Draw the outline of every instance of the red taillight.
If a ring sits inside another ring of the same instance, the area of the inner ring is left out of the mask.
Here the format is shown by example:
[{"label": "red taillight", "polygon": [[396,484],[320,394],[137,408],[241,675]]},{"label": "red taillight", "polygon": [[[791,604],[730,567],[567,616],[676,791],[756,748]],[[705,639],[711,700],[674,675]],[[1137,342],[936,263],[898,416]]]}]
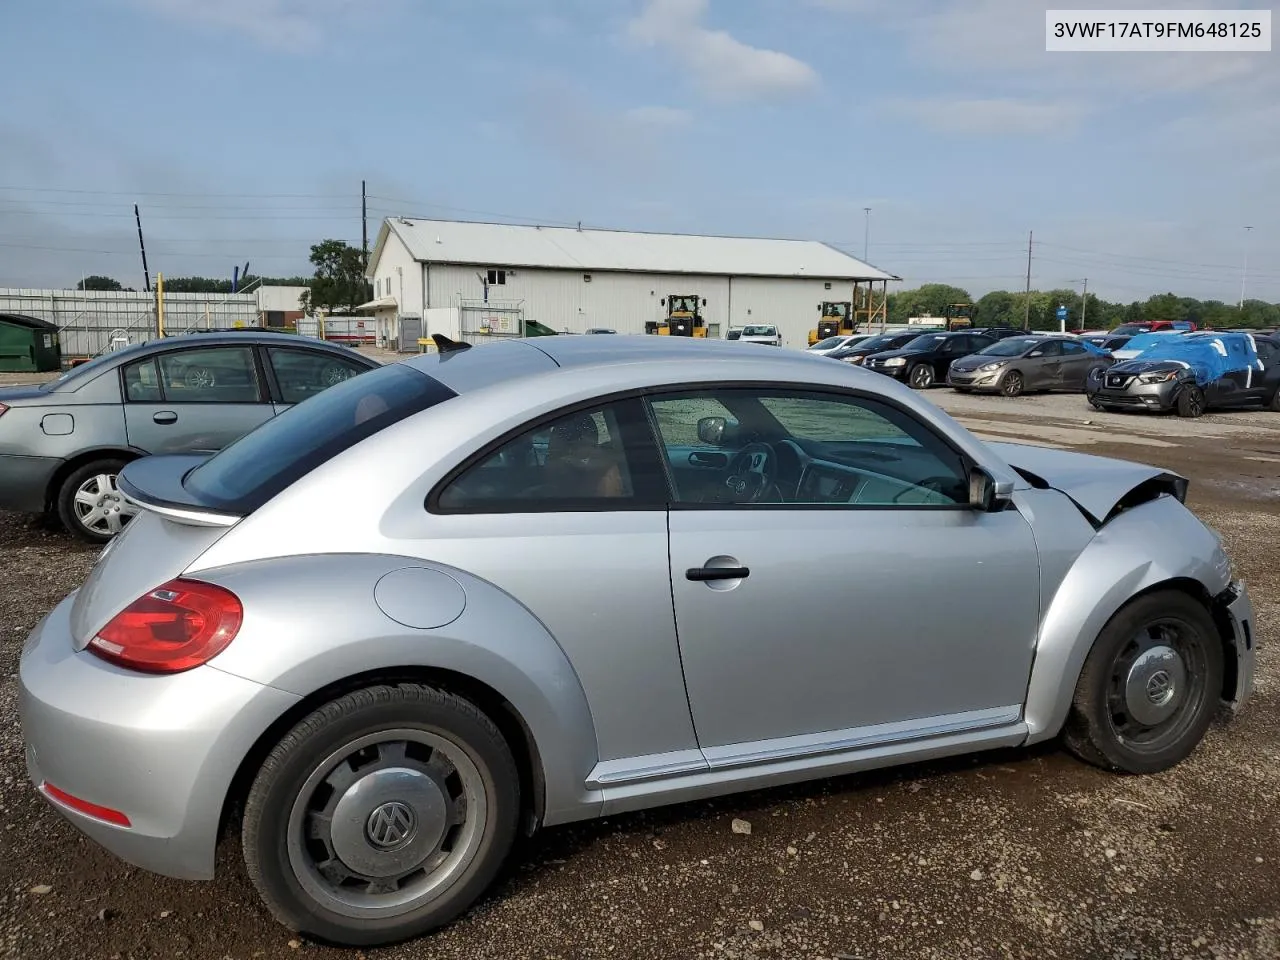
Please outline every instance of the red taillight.
[{"label": "red taillight", "polygon": [[103,821],[125,827],[131,827],[131,822],[125,814],[110,808],[95,804],[71,795],[49,783],[45,782],[40,785],[46,794],[51,798],[74,810]]},{"label": "red taillight", "polygon": [[153,673],[175,673],[202,665],[223,650],[234,638],[242,622],[243,609],[238,597],[224,588],[198,581],[175,579],[137,599],[112,619],[89,643],[88,649],[104,660],[134,670]]}]

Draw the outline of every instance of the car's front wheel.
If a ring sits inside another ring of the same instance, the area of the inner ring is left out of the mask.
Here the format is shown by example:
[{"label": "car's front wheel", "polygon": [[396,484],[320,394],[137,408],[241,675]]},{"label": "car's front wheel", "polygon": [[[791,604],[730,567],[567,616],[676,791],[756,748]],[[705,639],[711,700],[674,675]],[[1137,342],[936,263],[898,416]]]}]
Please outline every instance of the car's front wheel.
[{"label": "car's front wheel", "polygon": [[912,367],[908,376],[908,381],[911,387],[922,390],[927,389],[934,384],[934,372],[932,366],[927,363],[920,363]]},{"label": "car's front wheel", "polygon": [[1220,699],[1224,669],[1224,649],[1212,619],[1202,604],[1180,591],[1166,590],[1144,595],[1119,611],[1102,630],[1083,666],[1063,735],[1065,746],[1080,759],[1103,768],[1132,773],[1154,773],[1170,768],[1189,756],[1204,736]]},{"label": "car's front wheel", "polygon": [[419,936],[452,920],[468,908],[492,882],[515,840],[520,800],[519,777],[512,753],[496,725],[471,702],[426,685],[373,685],[333,700],[300,721],[270,752],[256,776],[245,805],[241,840],[250,878],[277,919],[295,931],[347,946],[371,946]]},{"label": "car's front wheel", "polygon": [[1205,411],[1205,396],[1202,390],[1195,384],[1187,384],[1180,389],[1175,403],[1175,408],[1178,416],[1186,418],[1199,418]]},{"label": "car's front wheel", "polygon": [[1024,390],[1024,381],[1023,376],[1019,371],[1013,370],[1008,372],[1000,382],[1000,389],[1002,394],[1007,397],[1016,397],[1022,394]]}]

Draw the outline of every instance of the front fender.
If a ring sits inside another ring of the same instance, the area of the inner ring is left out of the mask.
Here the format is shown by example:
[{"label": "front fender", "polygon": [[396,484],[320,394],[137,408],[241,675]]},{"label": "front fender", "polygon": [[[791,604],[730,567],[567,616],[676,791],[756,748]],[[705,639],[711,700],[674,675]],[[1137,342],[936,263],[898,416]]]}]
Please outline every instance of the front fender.
[{"label": "front fender", "polygon": [[1025,718],[1029,732],[1028,744],[1055,737],[1065,722],[1084,661],[1103,627],[1117,611],[1135,596],[1170,580],[1191,580],[1201,585],[1209,596],[1216,596],[1230,584],[1231,564],[1214,533],[1174,497],[1161,497],[1125,511],[1102,527],[1075,560],[1049,604],[1041,624],[1026,700]]},{"label": "front fender", "polygon": [[[513,706],[533,738],[545,788],[543,822],[548,825],[595,815],[603,798],[585,788],[585,780],[599,759],[592,716],[579,678],[557,641],[523,605],[491,584],[455,568],[414,558],[371,554],[338,554],[275,558],[204,570],[192,575],[232,590],[244,604],[244,621],[234,643],[210,662],[211,667],[304,697],[354,675],[419,667],[451,671],[487,685]],[[375,602],[375,587],[386,574],[411,568],[409,578],[391,599],[380,593],[383,603],[398,619],[394,620]],[[415,628],[405,623],[440,624]]]}]

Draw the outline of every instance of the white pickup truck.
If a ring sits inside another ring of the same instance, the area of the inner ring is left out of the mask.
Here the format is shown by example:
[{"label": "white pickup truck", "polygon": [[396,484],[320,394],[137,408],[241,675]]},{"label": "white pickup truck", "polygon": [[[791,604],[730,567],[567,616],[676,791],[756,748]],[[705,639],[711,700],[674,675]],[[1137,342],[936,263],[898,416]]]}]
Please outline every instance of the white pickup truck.
[{"label": "white pickup truck", "polygon": [[777,327],[773,325],[761,324],[763,325],[746,325],[741,329],[741,333],[738,339],[744,342],[760,343],[780,347],[782,346],[782,339]]}]

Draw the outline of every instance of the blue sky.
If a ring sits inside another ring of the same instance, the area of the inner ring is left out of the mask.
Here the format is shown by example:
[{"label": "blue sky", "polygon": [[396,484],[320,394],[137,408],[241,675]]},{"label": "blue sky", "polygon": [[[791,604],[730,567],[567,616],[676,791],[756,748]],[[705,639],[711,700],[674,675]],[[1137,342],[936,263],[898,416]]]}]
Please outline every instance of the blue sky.
[{"label": "blue sky", "polygon": [[[1164,291],[1236,301],[1248,236],[1248,295],[1280,301],[1280,54],[1051,54],[1044,52],[1044,2],[1016,0],[7,0],[0,49],[10,81],[0,104],[0,285],[71,286],[84,273],[107,273],[136,288],[143,285],[131,204],[141,205],[151,274],[228,276],[236,262],[271,275],[306,273],[309,243],[334,235],[359,243],[359,181],[369,183],[372,240],[382,215],[416,215],[823,239],[862,256],[866,207],[871,207],[869,259],[907,282],[951,281],[974,292],[1023,286],[1028,230],[1035,230],[1033,286],[1045,288],[1088,277],[1091,292],[1125,301]],[[1219,5],[1266,8],[1254,0]]]}]

